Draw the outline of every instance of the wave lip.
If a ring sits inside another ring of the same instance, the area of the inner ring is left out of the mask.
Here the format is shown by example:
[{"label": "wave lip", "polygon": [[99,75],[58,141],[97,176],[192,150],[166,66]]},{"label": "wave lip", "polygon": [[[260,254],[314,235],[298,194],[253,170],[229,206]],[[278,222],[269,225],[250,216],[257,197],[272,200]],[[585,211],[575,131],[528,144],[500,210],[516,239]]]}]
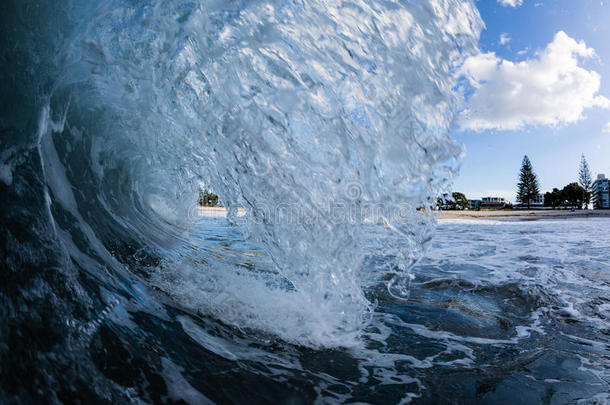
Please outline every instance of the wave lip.
[{"label": "wave lip", "polygon": [[[389,286],[392,294],[404,294],[407,269],[418,260],[434,222],[415,213],[415,208],[429,204],[450,181],[461,151],[448,134],[457,102],[453,72],[475,47],[482,24],[473,3],[465,0],[406,2],[361,1],[288,3],[280,1],[229,2],[177,0],[137,4],[116,0],[99,5],[84,5],[54,14],[48,26],[39,21],[41,44],[30,49],[39,54],[46,44],[57,51],[43,60],[48,66],[37,80],[53,84],[38,104],[40,116],[36,140],[29,140],[40,156],[48,219],[70,257],[114,291],[124,292],[125,278],[157,270],[139,269],[143,252],[154,252],[152,262],[175,263],[193,225],[189,215],[198,185],[203,183],[222,196],[231,222],[240,221],[249,242],[266,250],[274,268],[290,287],[273,305],[260,298],[275,291],[250,281],[252,288],[225,286],[228,295],[251,298],[246,306],[260,309],[258,317],[230,319],[274,332],[271,314],[282,306],[287,321],[308,324],[307,333],[278,332],[297,342],[336,345],[343,337],[356,336],[365,324],[371,305],[361,290],[367,279],[361,267],[372,248],[394,257],[386,272],[401,276]],[[379,233],[392,233],[398,242],[388,246],[364,242],[364,224],[377,223]],[[238,300],[204,306],[221,319],[229,314],[228,308]],[[13,181],[13,162],[2,162],[2,178]],[[170,280],[182,272],[177,268],[163,267]],[[238,206],[247,212],[243,220],[237,218]],[[320,332],[318,337],[298,337]]]}]

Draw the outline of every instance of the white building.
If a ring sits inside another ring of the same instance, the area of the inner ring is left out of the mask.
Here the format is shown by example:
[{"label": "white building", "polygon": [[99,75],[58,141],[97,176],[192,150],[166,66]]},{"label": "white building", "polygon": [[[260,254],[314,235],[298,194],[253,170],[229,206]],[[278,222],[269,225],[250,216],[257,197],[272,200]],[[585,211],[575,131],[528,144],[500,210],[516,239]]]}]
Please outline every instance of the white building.
[{"label": "white building", "polygon": [[605,177],[605,174],[598,174],[596,180],[593,184],[592,200],[594,208],[603,208],[605,209],[610,208],[610,188],[609,179]]},{"label": "white building", "polygon": [[480,208],[483,209],[501,209],[505,207],[508,203],[508,202],[505,198],[501,197],[484,197],[481,199]]}]

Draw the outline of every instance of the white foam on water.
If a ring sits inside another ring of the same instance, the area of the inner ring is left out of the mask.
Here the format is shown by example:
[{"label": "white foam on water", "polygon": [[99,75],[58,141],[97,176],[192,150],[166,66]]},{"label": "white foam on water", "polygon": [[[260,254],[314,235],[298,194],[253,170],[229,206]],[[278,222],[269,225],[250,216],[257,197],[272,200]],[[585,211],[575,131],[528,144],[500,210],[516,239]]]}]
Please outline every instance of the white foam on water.
[{"label": "white foam on water", "polygon": [[[88,111],[103,103],[105,109],[88,128],[75,128],[74,142],[90,136],[91,171],[105,184],[100,200],[112,217],[143,239],[170,251],[168,260],[152,281],[182,304],[212,314],[232,324],[261,329],[304,344],[336,346],[353,345],[365,324],[370,305],[362,291],[362,267],[366,253],[362,227],[373,218],[400,241],[390,248],[378,243],[377,248],[394,257],[390,272],[399,276],[389,287],[392,294],[403,295],[409,267],[420,257],[434,221],[415,212],[416,208],[430,203],[450,183],[462,150],[448,135],[458,101],[454,72],[475,47],[482,24],[473,2],[465,0],[390,3],[365,1],[289,3],[269,0],[224,5],[210,0],[191,3],[153,1],[141,9],[126,7],[118,0],[105,3],[66,48],[76,74],[65,74],[64,85],[75,86],[86,70],[86,86],[75,88],[70,111]],[[260,281],[223,273],[223,269],[188,269],[185,264],[171,262],[180,250],[171,244],[185,239],[185,222],[200,183],[213,188],[227,206],[229,221],[236,221],[239,206],[247,211],[242,227],[249,241],[265,249],[277,271],[294,287],[293,291],[275,290]],[[67,185],[59,197],[72,212]],[[209,294],[209,283],[219,290]]]}]

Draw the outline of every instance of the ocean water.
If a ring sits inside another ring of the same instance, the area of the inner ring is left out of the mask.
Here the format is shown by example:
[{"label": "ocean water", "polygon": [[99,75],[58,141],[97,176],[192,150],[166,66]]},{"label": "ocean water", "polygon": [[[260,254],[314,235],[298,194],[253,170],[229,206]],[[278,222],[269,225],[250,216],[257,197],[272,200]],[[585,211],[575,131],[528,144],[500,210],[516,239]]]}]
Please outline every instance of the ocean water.
[{"label": "ocean water", "polygon": [[[256,403],[439,403],[607,404],[610,399],[610,296],[610,220],[602,218],[524,221],[502,220],[441,220],[422,258],[410,271],[406,297],[398,298],[388,291],[388,267],[395,258],[382,254],[368,254],[363,267],[362,288],[372,306],[361,332],[329,347],[303,343],[311,333],[325,334],[324,313],[315,319],[295,289],[283,280],[266,253],[245,240],[241,224],[228,224],[225,218],[201,217],[186,239],[174,246],[175,258],[152,262],[143,260],[135,266],[140,272],[142,283],[129,283],[131,299],[115,298],[100,289],[100,300],[107,304],[94,321],[81,328],[78,339],[62,350],[84,350],[90,359],[81,359],[83,371],[92,366],[92,384],[98,391],[90,392],[82,388],[61,400],[101,400],[99,387],[109,386],[118,391],[107,397],[119,402]],[[372,245],[388,234],[369,224],[368,233]],[[53,363],[46,363],[40,371],[53,375],[57,371]],[[382,240],[388,245],[397,241],[387,237]]]},{"label": "ocean water", "polygon": [[[256,316],[247,312],[247,306],[261,308],[254,292],[243,289],[252,285],[249,277],[263,283],[274,277],[267,257],[241,240],[238,229],[225,227],[222,219],[203,219],[197,229],[197,247],[185,246],[184,265],[161,270],[152,277],[159,290],[178,300],[186,313],[174,314],[164,321],[169,334],[182,336],[179,345],[172,345],[172,360],[193,388],[215,402],[247,401],[305,403],[361,402],[372,403],[574,403],[603,404],[609,402],[610,352],[610,250],[610,220],[601,218],[527,221],[461,220],[441,220],[423,259],[412,268],[407,297],[397,298],[389,293],[384,278],[392,258],[378,254],[367,256],[363,289],[370,301],[375,303],[356,345],[346,341],[347,347],[313,349],[289,343],[272,335],[243,328],[243,317]],[[267,300],[283,303],[266,322],[287,329],[286,334],[298,333],[297,319],[302,304],[289,292],[266,296]],[[222,325],[205,317],[222,300],[241,313],[223,317],[230,322]],[[153,331],[146,332],[137,339],[152,340]],[[218,262],[201,263],[213,252]],[[208,266],[223,269],[212,277]],[[234,287],[218,289],[212,280],[219,284]],[[213,359],[214,366],[200,370]],[[373,226],[368,234],[378,237]],[[165,380],[176,378],[163,374]]]},{"label": "ocean water", "polygon": [[[442,402],[608,402],[608,221],[472,222],[436,223],[429,208],[450,186],[464,150],[448,134],[463,97],[457,75],[465,58],[475,52],[482,25],[475,3],[469,0],[388,1],[179,0],[33,1],[0,2],[0,290],[0,403],[367,403]],[[200,185],[214,190],[228,209],[228,218],[203,216],[196,203]]]}]

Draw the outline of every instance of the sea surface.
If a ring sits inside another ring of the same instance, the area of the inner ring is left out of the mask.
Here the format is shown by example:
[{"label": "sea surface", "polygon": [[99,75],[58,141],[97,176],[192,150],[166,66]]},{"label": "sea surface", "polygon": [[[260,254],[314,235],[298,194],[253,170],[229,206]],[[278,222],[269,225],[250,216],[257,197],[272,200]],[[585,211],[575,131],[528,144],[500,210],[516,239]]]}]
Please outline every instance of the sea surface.
[{"label": "sea surface", "polygon": [[[441,222],[436,230],[432,215],[422,215],[416,208],[432,206],[454,181],[464,150],[450,134],[466,91],[463,64],[478,48],[483,23],[474,0],[387,1],[383,0],[305,1],[263,0],[17,0],[0,2],[0,314],[0,403],[9,403],[385,403],[608,403],[609,220]],[[201,187],[215,192],[228,210],[228,219],[201,216],[196,202]]]},{"label": "sea surface", "polygon": [[[412,268],[407,297],[398,299],[389,294],[383,280],[384,256],[369,256],[365,268],[367,297],[373,304],[366,328],[350,347],[326,349],[291,344],[271,334],[227,324],[205,315],[222,301],[270,312],[269,324],[277,328],[300,327],[285,319],[287,310],[299,317],[298,310],[275,308],[276,301],[264,305],[239,285],[244,279],[270,277],[267,257],[241,240],[238,227],[229,227],[221,218],[201,220],[183,254],[192,265],[175,268],[161,268],[151,276],[160,296],[143,295],[142,300],[156,303],[158,311],[127,313],[120,305],[110,312],[93,339],[91,349],[103,376],[118,382],[138,397],[160,400],[167,398],[197,403],[205,399],[218,403],[333,403],[344,402],[387,403],[445,403],[562,404],[569,403],[606,404],[610,399],[610,219],[572,219],[527,221],[441,220],[423,259]],[[235,288],[214,286],[202,263],[214,256],[223,263],[222,272],[235,274],[214,280],[234,283]],[[289,307],[290,296],[264,296],[261,300],[284,300]],[[162,298],[167,295],[173,299],[168,303]]]}]

